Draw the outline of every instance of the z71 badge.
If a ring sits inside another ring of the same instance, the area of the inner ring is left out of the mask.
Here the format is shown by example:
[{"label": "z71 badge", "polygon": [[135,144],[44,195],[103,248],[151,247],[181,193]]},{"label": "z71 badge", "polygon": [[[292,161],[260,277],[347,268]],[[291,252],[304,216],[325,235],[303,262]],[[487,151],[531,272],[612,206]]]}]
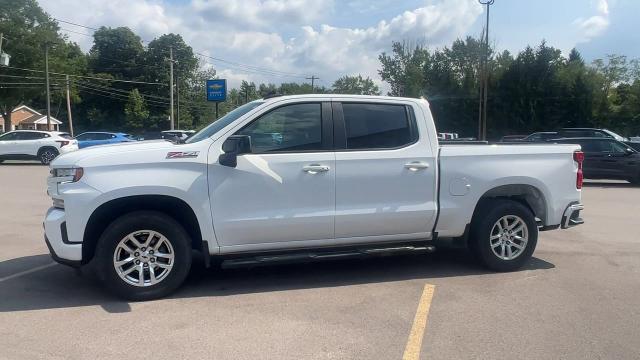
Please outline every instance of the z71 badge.
[{"label": "z71 badge", "polygon": [[168,152],[166,158],[168,159],[187,158],[195,158],[199,155],[199,151],[188,151],[186,152]]}]

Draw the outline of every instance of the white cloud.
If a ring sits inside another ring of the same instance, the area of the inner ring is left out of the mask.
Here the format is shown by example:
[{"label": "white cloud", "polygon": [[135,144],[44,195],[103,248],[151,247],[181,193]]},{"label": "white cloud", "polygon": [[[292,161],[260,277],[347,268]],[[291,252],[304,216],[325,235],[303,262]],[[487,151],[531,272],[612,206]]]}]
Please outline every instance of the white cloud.
[{"label": "white cloud", "polygon": [[[321,85],[330,86],[333,80],[345,74],[361,74],[378,80],[379,54],[390,49],[392,41],[413,41],[436,47],[448,44],[457,37],[464,36],[482,12],[482,7],[474,0],[444,0],[430,1],[423,6],[380,21],[375,25],[360,28],[338,27],[326,24],[330,19],[334,4],[334,0],[209,0],[193,0],[185,4],[170,4],[161,0],[40,0],[40,4],[55,17],[94,27],[105,26],[127,26],[147,41],[168,32],[178,33],[198,52],[236,62],[288,73],[298,77],[283,77],[243,70],[237,66],[214,61],[219,74],[230,78],[230,86],[244,79],[257,82],[303,81],[304,74],[314,74],[321,77]],[[85,51],[91,46],[92,38],[69,33],[70,38],[80,43]],[[66,24],[60,24],[65,28],[89,32]]]},{"label": "white cloud", "polygon": [[580,42],[587,42],[596,37],[600,36],[609,26],[609,5],[607,0],[598,0],[596,6],[597,14],[588,18],[577,18],[572,24],[578,28],[581,37]]},{"label": "white cloud", "polygon": [[254,28],[259,27],[268,27],[275,24],[302,24],[315,21],[332,8],[334,0],[234,0],[193,0],[190,6],[191,13],[207,22],[222,22]]}]

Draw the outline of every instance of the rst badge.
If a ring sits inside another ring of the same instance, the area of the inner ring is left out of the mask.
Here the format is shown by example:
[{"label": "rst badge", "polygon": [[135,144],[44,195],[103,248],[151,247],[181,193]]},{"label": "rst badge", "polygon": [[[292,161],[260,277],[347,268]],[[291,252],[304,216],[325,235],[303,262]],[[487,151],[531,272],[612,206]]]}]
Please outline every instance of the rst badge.
[{"label": "rst badge", "polygon": [[185,152],[171,152],[167,153],[166,159],[189,158],[195,158],[199,155],[199,151],[187,151]]}]

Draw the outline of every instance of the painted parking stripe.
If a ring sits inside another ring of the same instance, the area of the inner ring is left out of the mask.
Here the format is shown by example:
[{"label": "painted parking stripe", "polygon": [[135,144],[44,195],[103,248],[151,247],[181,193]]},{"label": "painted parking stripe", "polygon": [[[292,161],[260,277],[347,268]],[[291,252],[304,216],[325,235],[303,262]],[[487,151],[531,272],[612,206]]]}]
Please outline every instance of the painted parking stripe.
[{"label": "painted parking stripe", "polygon": [[435,288],[435,285],[425,284],[414,319],[411,331],[403,356],[403,360],[416,360],[420,358],[420,353],[425,331],[427,324],[428,316]]},{"label": "painted parking stripe", "polygon": [[55,261],[47,264],[32,268],[31,269],[20,272],[1,278],[0,277],[0,282],[2,282],[19,277],[25,275],[42,270],[46,269],[55,265],[56,265]]}]

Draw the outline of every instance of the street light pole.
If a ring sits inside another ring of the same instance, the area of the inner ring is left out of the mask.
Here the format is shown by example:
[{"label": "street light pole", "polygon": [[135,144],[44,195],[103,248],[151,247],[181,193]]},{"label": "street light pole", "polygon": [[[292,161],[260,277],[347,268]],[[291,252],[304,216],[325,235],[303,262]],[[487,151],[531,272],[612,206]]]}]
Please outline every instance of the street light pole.
[{"label": "street light pole", "polygon": [[488,92],[488,80],[489,42],[489,24],[490,6],[493,5],[495,0],[478,0],[481,5],[486,5],[486,21],[484,35],[485,35],[484,48],[484,58],[482,61],[482,74],[480,78],[480,93],[479,100],[480,104],[479,119],[479,135],[478,133],[479,140],[486,140],[487,136],[487,114]]}]

